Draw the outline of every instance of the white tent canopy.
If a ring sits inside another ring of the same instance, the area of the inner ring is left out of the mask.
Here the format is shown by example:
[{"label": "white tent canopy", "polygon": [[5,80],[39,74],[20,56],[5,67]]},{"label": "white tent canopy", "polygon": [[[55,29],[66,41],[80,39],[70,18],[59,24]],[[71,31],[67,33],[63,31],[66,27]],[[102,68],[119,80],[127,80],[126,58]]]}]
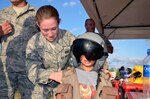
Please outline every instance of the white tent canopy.
[{"label": "white tent canopy", "polygon": [[97,29],[100,32],[104,31],[102,32],[110,39],[150,39],[150,0],[81,0],[81,2],[90,18],[91,18],[95,21]]}]

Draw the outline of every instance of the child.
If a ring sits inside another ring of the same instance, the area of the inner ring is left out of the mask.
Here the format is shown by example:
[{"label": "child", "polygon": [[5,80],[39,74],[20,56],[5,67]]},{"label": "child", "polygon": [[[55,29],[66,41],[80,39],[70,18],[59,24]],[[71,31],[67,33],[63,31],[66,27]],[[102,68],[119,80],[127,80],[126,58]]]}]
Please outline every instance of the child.
[{"label": "child", "polygon": [[[104,76],[103,78],[100,76],[104,75],[105,76],[103,72],[101,75],[95,71],[94,70],[94,66],[96,62],[96,60],[100,59],[103,55],[104,49],[104,42],[100,36],[98,34],[89,32],[82,35],[81,35],[74,41],[71,49],[78,62],[80,63],[78,67],[76,68],[68,68],[68,69],[63,71],[62,83],[63,83],[62,85],[58,86],[57,99],[100,99],[100,98],[102,95],[102,91],[101,91],[103,86],[111,86],[111,84]],[[64,95],[64,93],[69,93],[67,92],[74,94],[71,96],[70,94],[67,96]],[[73,90],[66,91],[68,90],[70,85],[73,89]],[[111,94],[110,92],[109,94]]]}]

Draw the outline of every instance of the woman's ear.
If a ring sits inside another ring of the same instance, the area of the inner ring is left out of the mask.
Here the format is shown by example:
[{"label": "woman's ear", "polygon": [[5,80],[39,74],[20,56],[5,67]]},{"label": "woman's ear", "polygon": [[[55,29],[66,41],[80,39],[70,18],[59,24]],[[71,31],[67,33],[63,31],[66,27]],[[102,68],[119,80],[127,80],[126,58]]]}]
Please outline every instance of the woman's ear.
[{"label": "woman's ear", "polygon": [[39,23],[36,21],[37,26],[40,27]]}]

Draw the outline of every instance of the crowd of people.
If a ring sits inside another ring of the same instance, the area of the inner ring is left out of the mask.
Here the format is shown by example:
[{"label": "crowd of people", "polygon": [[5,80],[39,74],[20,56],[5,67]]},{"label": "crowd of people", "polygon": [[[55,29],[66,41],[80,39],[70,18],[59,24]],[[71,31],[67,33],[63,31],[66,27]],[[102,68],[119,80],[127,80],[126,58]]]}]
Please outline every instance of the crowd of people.
[{"label": "crowd of people", "polygon": [[[115,99],[116,94],[109,93],[109,94],[101,92],[105,89],[103,86],[109,86],[110,90],[116,90],[115,88],[111,87],[112,85],[109,79],[111,75],[108,70],[108,66],[107,59],[109,55],[113,53],[113,47],[111,43],[106,36],[102,33],[95,33],[95,24],[93,19],[87,19],[85,22],[85,26],[86,32],[76,38],[72,33],[67,30],[58,28],[61,22],[60,18],[59,13],[55,7],[50,5],[44,5],[39,8],[32,7],[26,0],[9,0],[12,4],[11,6],[0,11],[0,34],[1,42],[0,65],[0,95],[2,99],[14,99],[14,96],[17,89],[19,90],[22,99],[49,99],[51,95],[51,97],[58,99],[72,99],[85,99],[89,98],[94,99],[99,99],[108,95],[110,95]],[[72,90],[64,92],[63,88]]]},{"label": "crowd of people", "polygon": [[115,76],[114,80],[117,80],[121,83],[125,83],[125,82],[129,83],[133,83],[142,84],[143,82],[142,83],[143,79],[142,81],[143,73],[143,67],[138,65],[136,66],[134,66],[133,69],[129,68],[130,67],[124,68],[126,67],[122,66],[116,71],[116,78]]}]

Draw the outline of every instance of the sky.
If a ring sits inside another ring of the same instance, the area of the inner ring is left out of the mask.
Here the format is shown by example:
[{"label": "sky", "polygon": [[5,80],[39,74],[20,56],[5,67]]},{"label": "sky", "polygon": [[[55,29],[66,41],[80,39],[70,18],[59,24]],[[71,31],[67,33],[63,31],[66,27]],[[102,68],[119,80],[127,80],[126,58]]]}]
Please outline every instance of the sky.
[{"label": "sky", "polygon": [[[84,23],[85,19],[89,18],[89,17],[86,12],[80,1],[81,0],[27,0],[28,3],[38,8],[44,5],[51,5],[55,7],[58,11],[61,19],[60,28],[65,29],[70,31],[76,36],[77,36],[85,32]],[[147,53],[147,49],[150,48],[150,40],[146,39],[131,39],[133,40],[124,39],[120,40],[110,40],[114,48],[114,53],[109,55],[109,57],[107,60],[109,64],[109,68],[113,68],[117,69],[121,67],[122,66],[133,68],[133,66],[138,65],[143,65],[143,59],[146,57]],[[1,3],[0,10],[11,5],[12,4],[8,1],[10,0],[0,0],[0,5]]]}]

